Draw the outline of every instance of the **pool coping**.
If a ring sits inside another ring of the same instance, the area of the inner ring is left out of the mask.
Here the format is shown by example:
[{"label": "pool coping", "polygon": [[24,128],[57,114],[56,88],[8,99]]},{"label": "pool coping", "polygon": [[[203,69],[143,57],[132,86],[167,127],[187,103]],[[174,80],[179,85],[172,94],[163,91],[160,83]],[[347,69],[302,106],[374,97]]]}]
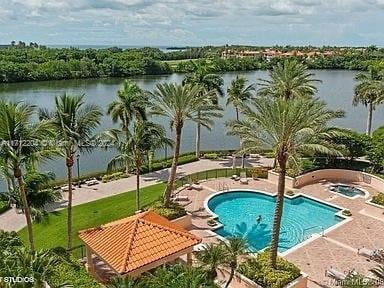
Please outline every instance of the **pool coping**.
[{"label": "pool coping", "polygon": [[[336,204],[330,203],[312,196],[306,194],[300,191],[300,192],[293,195],[284,195],[284,197],[291,200],[301,196],[309,199],[340,210],[334,214],[344,220],[323,230],[322,233],[314,233],[310,235],[307,239],[290,248],[283,252],[278,252],[279,257],[283,257],[301,248],[311,242],[321,237],[325,237],[329,233],[334,230],[353,220],[353,218],[342,214],[343,210],[349,210],[345,208]],[[212,211],[208,206],[208,202],[213,198],[221,194],[241,191],[257,193],[266,195],[276,197],[278,193],[270,193],[266,191],[246,188],[236,188],[238,189],[233,189],[218,191],[212,194],[205,198],[204,203],[204,209],[211,215],[211,219],[216,219],[220,217]],[[209,227],[213,230],[209,230],[210,234],[216,237],[220,240],[226,242],[229,240],[213,231],[225,226],[220,223],[217,226]],[[260,252],[268,248],[268,246],[263,249],[257,252]]]},{"label": "pool coping", "polygon": [[[338,195],[345,198],[353,200],[359,199],[357,198],[367,199],[370,197],[370,193],[359,185],[352,185],[339,182],[337,183],[328,184],[326,187],[327,187],[327,191],[333,194]],[[330,188],[333,186],[338,186],[336,185],[343,186],[348,186],[355,187],[364,192],[364,196],[357,195],[353,196],[348,196],[341,193],[336,192],[331,190]]]}]

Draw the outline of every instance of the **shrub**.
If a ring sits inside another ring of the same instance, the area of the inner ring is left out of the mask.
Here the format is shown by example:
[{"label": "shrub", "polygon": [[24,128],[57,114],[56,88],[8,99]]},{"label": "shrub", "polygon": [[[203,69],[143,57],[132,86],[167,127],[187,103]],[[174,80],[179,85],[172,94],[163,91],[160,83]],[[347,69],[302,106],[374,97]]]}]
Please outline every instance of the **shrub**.
[{"label": "shrub", "polygon": [[277,269],[272,269],[269,264],[270,252],[266,251],[258,254],[253,258],[251,258],[242,263],[239,268],[239,272],[248,278],[260,285],[264,287],[273,288],[280,288],[286,285],[294,280],[300,276],[300,270],[293,264],[284,259],[279,257],[277,260]]},{"label": "shrub", "polygon": [[186,215],[186,211],[184,207],[179,204],[175,202],[171,202],[170,207],[168,208],[164,207],[163,202],[161,201],[156,201],[149,209],[153,211],[169,220],[173,220],[181,217]]},{"label": "shrub", "polygon": [[251,169],[251,174],[253,179],[259,178],[266,179],[268,178],[268,168],[264,167],[254,167],[252,168]]},{"label": "shrub", "polygon": [[53,271],[53,275],[47,279],[48,284],[52,287],[62,287],[63,284],[70,285],[70,287],[78,287],[101,288],[100,284],[86,271],[79,261],[70,256],[63,258],[60,264],[55,267]]},{"label": "shrub", "polygon": [[5,201],[0,201],[0,214],[1,214],[10,209],[10,208],[7,202]]},{"label": "shrub", "polygon": [[105,183],[116,180],[123,178],[126,174],[123,172],[115,172],[117,173],[107,174],[102,177],[102,182]]},{"label": "shrub", "polygon": [[342,215],[350,217],[351,215],[352,217],[352,214],[350,210],[346,209],[342,211]]},{"label": "shrub", "polygon": [[372,203],[384,206],[384,193],[380,192],[378,195],[374,196],[373,196],[371,201]]},{"label": "shrub", "polygon": [[215,160],[219,158],[218,154],[216,153],[205,153],[204,156],[205,159],[210,159]]}]

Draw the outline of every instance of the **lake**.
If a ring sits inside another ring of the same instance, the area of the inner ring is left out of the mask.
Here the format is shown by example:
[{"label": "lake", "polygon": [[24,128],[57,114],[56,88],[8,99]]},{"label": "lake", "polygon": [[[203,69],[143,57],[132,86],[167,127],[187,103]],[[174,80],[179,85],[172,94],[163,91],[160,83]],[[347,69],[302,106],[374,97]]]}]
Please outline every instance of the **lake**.
[{"label": "lake", "polygon": [[[6,84],[0,84],[0,97],[17,100],[23,100],[41,107],[52,109],[54,104],[54,97],[65,92],[72,94],[84,94],[87,102],[99,105],[105,112],[109,103],[115,99],[117,91],[121,86],[124,79],[115,78],[109,79],[65,80],[61,81],[29,82]],[[322,80],[322,84],[318,84],[318,97],[327,102],[330,108],[346,110],[346,118],[337,120],[335,124],[362,132],[365,130],[366,124],[367,110],[364,106],[352,107],[353,90],[356,83],[354,79],[357,72],[340,70],[314,70],[315,78]],[[236,149],[240,141],[235,137],[226,136],[225,122],[235,117],[235,110],[231,107],[225,107],[226,99],[222,98],[220,103],[225,109],[223,118],[216,120],[212,132],[203,128],[201,150],[230,149]],[[105,170],[108,162],[115,152],[111,150],[99,150],[89,154],[81,155],[80,160],[81,173],[93,172]],[[153,90],[157,83],[166,82],[181,82],[183,78],[182,73],[162,76],[145,76],[130,78],[145,90]],[[268,71],[251,71],[249,72],[232,72],[223,74],[225,91],[232,80],[238,75],[246,76],[253,84],[260,78],[268,78]],[[181,148],[183,152],[194,151],[195,143],[195,124],[187,123],[183,131]],[[63,158],[43,164],[43,169],[55,172],[58,178],[64,178],[66,171]],[[373,125],[374,129],[384,124],[384,109],[380,107],[374,112]],[[115,127],[109,117],[104,115],[101,122],[100,130]],[[155,118],[153,120],[162,124],[168,129],[168,135],[172,136],[167,119]],[[158,155],[164,156],[164,151],[158,151]],[[167,151],[169,157],[172,151]]]}]

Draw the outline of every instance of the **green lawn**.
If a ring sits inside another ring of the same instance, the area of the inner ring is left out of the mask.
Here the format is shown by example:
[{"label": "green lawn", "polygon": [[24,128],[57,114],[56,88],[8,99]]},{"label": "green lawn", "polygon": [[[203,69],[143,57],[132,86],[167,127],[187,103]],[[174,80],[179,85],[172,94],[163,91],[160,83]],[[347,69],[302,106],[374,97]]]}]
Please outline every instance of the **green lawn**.
[{"label": "green lawn", "polygon": [[[73,220],[74,242],[74,246],[82,243],[77,236],[77,231],[91,227],[95,227],[108,222],[132,215],[135,210],[135,192],[128,192],[80,205],[73,207]],[[33,224],[36,248],[50,248],[59,246],[66,247],[67,215],[66,209],[48,215],[47,222]],[[141,189],[141,205],[146,206],[150,204],[161,196],[165,188],[165,184],[162,183],[147,187]],[[18,232],[24,242],[27,243],[27,229],[25,228]]]}]

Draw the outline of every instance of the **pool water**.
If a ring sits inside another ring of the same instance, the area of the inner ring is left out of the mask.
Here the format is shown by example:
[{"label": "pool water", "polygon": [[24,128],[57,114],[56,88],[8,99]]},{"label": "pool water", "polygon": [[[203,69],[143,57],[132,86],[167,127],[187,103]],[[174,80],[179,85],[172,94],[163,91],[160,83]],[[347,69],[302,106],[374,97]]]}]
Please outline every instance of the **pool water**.
[{"label": "pool water", "polygon": [[[231,192],[219,194],[215,196],[208,201],[208,208],[213,212],[219,216],[218,221],[224,225],[224,226],[214,231],[218,234],[224,237],[231,237],[236,236],[245,237],[248,242],[251,251],[258,251],[263,249],[270,245],[272,233],[273,221],[275,206],[275,197],[258,192],[244,191],[231,191]],[[344,220],[335,214],[341,210],[300,195],[292,199],[285,198],[283,212],[281,231],[280,230],[279,252],[283,252],[304,241],[310,237],[313,233],[322,233],[322,231]],[[257,222],[257,217],[261,214],[261,220],[259,224]]]},{"label": "pool water", "polygon": [[335,184],[337,185],[333,185],[330,187],[331,191],[341,194],[348,197],[352,197],[359,196],[363,197],[365,196],[365,192],[360,189],[359,188],[347,185],[339,184]]}]

